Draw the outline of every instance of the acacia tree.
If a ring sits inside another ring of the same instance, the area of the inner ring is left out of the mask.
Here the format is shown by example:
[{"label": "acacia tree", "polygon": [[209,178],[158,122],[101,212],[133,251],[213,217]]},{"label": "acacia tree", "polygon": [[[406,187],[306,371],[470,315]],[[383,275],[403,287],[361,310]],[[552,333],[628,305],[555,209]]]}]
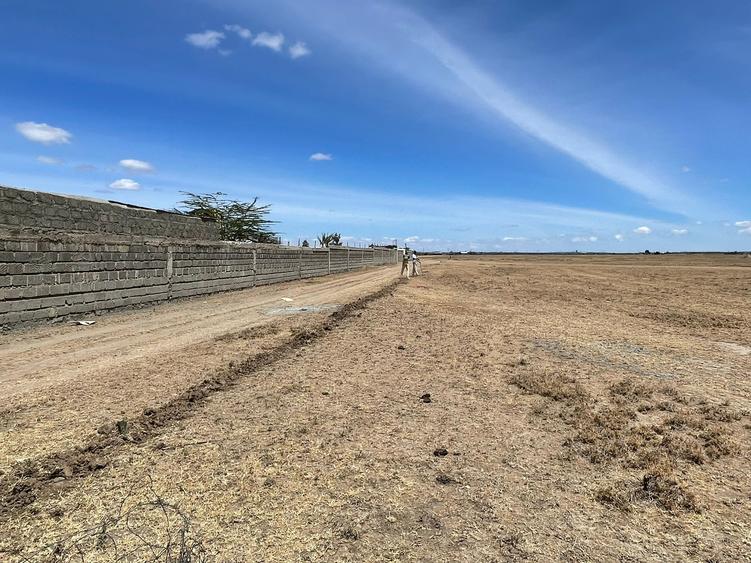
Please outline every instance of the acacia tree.
[{"label": "acacia tree", "polygon": [[268,218],[270,205],[259,205],[257,197],[248,202],[224,198],[227,194],[220,192],[204,194],[198,194],[190,192],[181,192],[186,198],[179,202],[181,208],[177,211],[193,216],[212,220],[217,222],[222,240],[237,241],[248,241],[266,243],[278,243],[278,235],[269,228],[275,223]]}]

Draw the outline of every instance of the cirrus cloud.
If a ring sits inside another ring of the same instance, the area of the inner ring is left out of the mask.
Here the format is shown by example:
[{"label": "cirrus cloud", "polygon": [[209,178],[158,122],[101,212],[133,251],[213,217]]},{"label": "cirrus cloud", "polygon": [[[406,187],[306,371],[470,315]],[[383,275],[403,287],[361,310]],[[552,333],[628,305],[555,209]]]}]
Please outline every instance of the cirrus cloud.
[{"label": "cirrus cloud", "polygon": [[152,164],[146,161],[139,160],[135,159],[124,159],[119,161],[119,165],[123,168],[128,170],[132,172],[141,173],[150,173],[154,172],[154,168]]},{"label": "cirrus cloud", "polygon": [[64,164],[62,160],[58,158],[46,156],[39,156],[35,159],[39,162],[46,165],[59,165]]},{"label": "cirrus cloud", "polygon": [[131,179],[124,178],[115,181],[110,184],[109,187],[114,189],[127,190],[139,190],[141,187],[139,183]]},{"label": "cirrus cloud", "polygon": [[46,123],[39,123],[31,121],[17,123],[15,127],[17,131],[28,140],[44,144],[69,144],[73,135],[65,129],[52,126]]}]

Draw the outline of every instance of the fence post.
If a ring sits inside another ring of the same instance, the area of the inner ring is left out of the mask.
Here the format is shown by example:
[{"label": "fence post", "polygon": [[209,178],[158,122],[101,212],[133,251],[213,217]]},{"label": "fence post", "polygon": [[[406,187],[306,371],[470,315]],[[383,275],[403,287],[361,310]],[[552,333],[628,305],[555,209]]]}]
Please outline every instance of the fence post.
[{"label": "fence post", "polygon": [[327,248],[328,264],[328,273],[330,276],[331,272],[331,249],[329,248]]},{"label": "fence post", "polygon": [[256,257],[256,249],[252,249],[253,271],[253,282],[252,287],[255,287],[256,285],[257,268],[256,266],[257,262]]},{"label": "fence post", "polygon": [[302,277],[302,257],[303,251],[302,246],[299,250],[298,263],[298,278],[301,279]]},{"label": "fence post", "polygon": [[168,300],[172,298],[172,288],[173,266],[173,249],[172,245],[167,247],[166,274],[168,285],[168,294],[167,298]]},{"label": "fence post", "polygon": [[351,270],[350,269],[350,250],[348,246],[347,248],[347,271]]}]

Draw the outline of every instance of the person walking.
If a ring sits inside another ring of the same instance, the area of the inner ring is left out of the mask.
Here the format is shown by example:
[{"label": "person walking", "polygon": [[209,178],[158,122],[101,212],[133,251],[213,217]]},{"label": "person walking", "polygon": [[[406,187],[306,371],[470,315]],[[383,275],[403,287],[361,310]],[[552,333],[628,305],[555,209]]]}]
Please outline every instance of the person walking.
[{"label": "person walking", "polygon": [[[412,275],[417,276],[421,274],[421,263],[419,258],[413,249],[410,259],[411,263]],[[419,270],[418,268],[419,265]]]},{"label": "person walking", "polygon": [[405,272],[408,279],[410,278],[410,256],[408,250],[406,247],[403,253],[402,266],[400,276],[405,276]]}]

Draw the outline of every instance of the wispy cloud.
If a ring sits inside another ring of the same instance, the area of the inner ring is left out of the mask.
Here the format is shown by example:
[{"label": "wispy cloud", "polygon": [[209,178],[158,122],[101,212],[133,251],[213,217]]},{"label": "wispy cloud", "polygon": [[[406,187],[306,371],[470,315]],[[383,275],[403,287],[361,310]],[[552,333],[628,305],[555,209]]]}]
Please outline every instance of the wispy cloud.
[{"label": "wispy cloud", "polygon": [[693,170],[688,166],[685,165],[681,167],[681,172],[686,173],[690,172]]},{"label": "wispy cloud", "polygon": [[68,144],[73,136],[71,133],[64,129],[52,126],[45,123],[39,123],[31,121],[17,123],[15,127],[17,131],[28,140],[44,144]]},{"label": "wispy cloud", "polygon": [[478,101],[483,103],[496,116],[515,125],[523,131],[574,159],[589,169],[621,186],[645,197],[654,204],[675,210],[681,207],[681,199],[675,191],[659,180],[643,172],[643,167],[632,162],[586,134],[558,121],[521,99],[497,78],[486,71],[460,49],[449,42],[431,27],[426,27],[419,42],[458,80],[472,92]]},{"label": "wispy cloud", "polygon": [[63,160],[54,157],[44,156],[39,156],[35,159],[39,162],[46,165],[59,165],[63,164]]},{"label": "wispy cloud", "polygon": [[633,232],[640,235],[647,235],[651,234],[652,230],[650,227],[646,226],[641,226],[634,229]]},{"label": "wispy cloud", "polygon": [[[475,57],[450,40],[436,27],[402,4],[392,1],[384,0],[373,6],[346,7],[334,2],[326,2],[327,18],[307,18],[319,31],[344,43],[352,50],[369,56],[371,60],[433,95],[442,97],[486,118],[491,114],[502,125],[512,125],[524,133],[570,157],[591,171],[619,186],[643,197],[659,209],[682,213],[691,213],[699,206],[690,195],[669,184],[654,171],[649,171],[636,155],[598,139],[598,135],[569,120],[569,116],[553,115],[526,93],[514,90],[498,72],[489,70]],[[549,84],[545,82],[538,92],[549,90]],[[299,8],[299,17],[306,18],[306,10]],[[292,1],[287,6],[294,10]]]},{"label": "wispy cloud", "polygon": [[285,41],[285,36],[281,33],[274,34],[266,32],[261,32],[253,39],[252,44],[255,46],[265,47],[278,52],[282,49]]},{"label": "wispy cloud", "polygon": [[131,179],[124,178],[115,181],[110,184],[109,187],[114,189],[125,190],[139,190],[141,186],[139,183]]},{"label": "wispy cloud", "polygon": [[599,237],[595,236],[576,236],[571,239],[571,242],[578,243],[597,242]]},{"label": "wispy cloud", "polygon": [[187,34],[185,37],[186,42],[198,48],[209,50],[217,48],[225,37],[225,34],[221,32],[213,30],[207,30],[203,32]]},{"label": "wispy cloud", "polygon": [[311,54],[311,50],[307,47],[306,43],[299,41],[289,47],[289,53],[292,59],[296,59],[307,56]]},{"label": "wispy cloud", "polygon": [[614,235],[614,239],[620,242],[624,241],[625,239],[624,235],[619,233]]},{"label": "wispy cloud", "polygon": [[684,228],[675,228],[670,231],[674,235],[680,236],[688,234],[688,229]]},{"label": "wispy cloud", "polygon": [[119,165],[123,168],[132,172],[139,173],[150,173],[154,172],[154,167],[150,162],[134,159],[124,159],[119,161]]},{"label": "wispy cloud", "polygon": [[745,221],[739,221],[735,222],[735,226],[739,228],[738,233],[741,234],[751,234],[751,221],[747,220],[743,220]]},{"label": "wispy cloud", "polygon": [[324,153],[318,152],[313,154],[309,157],[310,162],[311,161],[332,161],[333,159],[333,155],[329,153]]},{"label": "wispy cloud", "polygon": [[526,237],[514,236],[504,236],[501,240],[505,242],[522,241],[526,241],[527,239]]}]

